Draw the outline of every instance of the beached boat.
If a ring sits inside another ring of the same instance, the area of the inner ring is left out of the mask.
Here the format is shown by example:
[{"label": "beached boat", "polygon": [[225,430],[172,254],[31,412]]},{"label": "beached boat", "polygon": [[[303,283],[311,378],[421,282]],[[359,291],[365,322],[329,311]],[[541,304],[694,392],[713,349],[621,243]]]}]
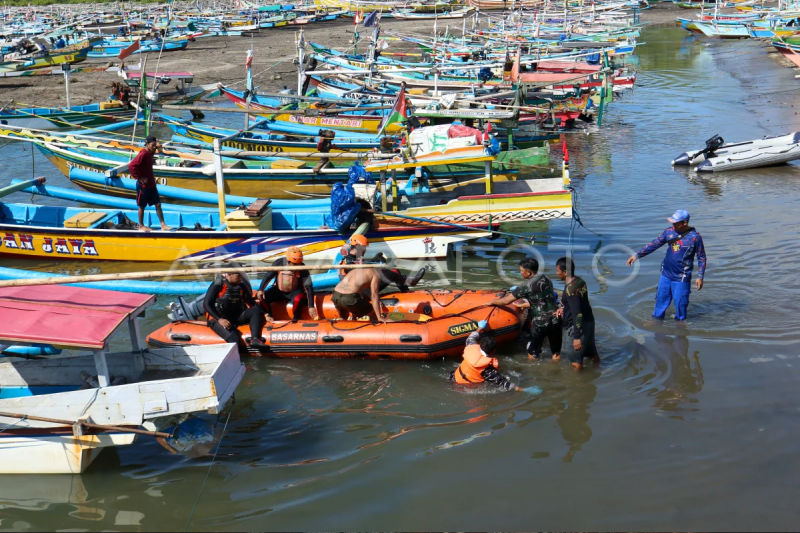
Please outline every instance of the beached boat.
[{"label": "beached boat", "polygon": [[429,13],[422,13],[411,10],[400,9],[396,9],[391,13],[395,19],[402,20],[436,20],[459,19],[465,18],[474,15],[475,11],[474,7],[468,7],[469,8],[456,9],[449,11]]},{"label": "beached boat", "polygon": [[[167,447],[175,439],[174,426],[193,413],[220,414],[245,372],[236,344],[227,344],[205,347],[183,347],[143,350],[137,319],[155,300],[155,296],[62,286],[0,288],[0,344],[39,344],[64,346],[76,351],[90,351],[87,355],[34,359],[3,358],[0,368],[0,474],[78,474],[83,472],[105,447],[131,445],[141,433],[170,430],[161,440]],[[110,337],[120,330],[129,331],[132,350],[111,353]]]},{"label": "beached boat", "polygon": [[13,72],[30,70],[61,65],[78,63],[85,60],[93,44],[88,42],[81,46],[77,46],[72,49],[64,49],[56,51],[48,51],[12,59],[0,63],[0,73],[7,72]]},{"label": "beached boat", "polygon": [[[303,319],[293,324],[286,304],[272,304],[271,314],[276,321],[267,327],[264,334],[266,347],[261,349],[249,348],[250,355],[278,357],[331,357],[369,359],[403,359],[424,360],[461,356],[467,336],[478,328],[477,323],[486,319],[489,331],[499,343],[512,341],[519,335],[521,314],[516,306],[490,307],[485,304],[498,296],[496,291],[450,290],[415,290],[407,293],[385,293],[381,295],[381,306],[389,323],[383,324],[360,321],[334,321],[338,315],[331,300],[331,294],[317,294],[314,305],[320,317],[318,321],[311,320],[307,310],[303,309]],[[147,336],[147,343],[154,347],[213,345],[222,343],[222,339],[208,327],[202,317],[192,317],[196,320],[171,322]],[[249,330],[242,328],[243,338],[249,337]]]}]

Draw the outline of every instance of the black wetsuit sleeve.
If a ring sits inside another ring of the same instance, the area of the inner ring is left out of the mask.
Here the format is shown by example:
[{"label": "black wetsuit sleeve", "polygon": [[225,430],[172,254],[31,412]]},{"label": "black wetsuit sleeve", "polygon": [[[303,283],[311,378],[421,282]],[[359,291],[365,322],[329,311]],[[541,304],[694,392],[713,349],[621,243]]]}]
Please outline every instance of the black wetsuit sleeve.
[{"label": "black wetsuit sleeve", "polygon": [[[276,270],[271,272],[267,272],[261,282],[259,289],[260,291],[264,291],[269,283],[274,279],[275,279],[278,273]],[[286,258],[282,257],[273,262],[272,266],[286,266]]]},{"label": "black wetsuit sleeve", "polygon": [[221,289],[221,287],[219,283],[215,281],[209,287],[204,298],[203,304],[205,310],[210,316],[216,320],[218,320],[222,317],[219,314],[215,305],[218,295]]},{"label": "black wetsuit sleeve", "polygon": [[314,305],[314,290],[313,283],[311,275],[309,271],[301,271],[300,281],[305,291],[309,307]]},{"label": "black wetsuit sleeve", "polygon": [[252,287],[247,283],[243,283],[243,287],[242,296],[244,301],[251,307],[255,306],[256,304],[255,300],[252,293]]}]

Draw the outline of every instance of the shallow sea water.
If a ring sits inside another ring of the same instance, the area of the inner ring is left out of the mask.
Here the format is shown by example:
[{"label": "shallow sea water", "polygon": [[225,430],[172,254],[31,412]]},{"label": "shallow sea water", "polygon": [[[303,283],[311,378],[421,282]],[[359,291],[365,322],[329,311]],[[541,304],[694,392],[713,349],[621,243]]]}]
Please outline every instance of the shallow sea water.
[{"label": "shallow sea water", "polygon": [[[530,392],[458,391],[444,380],[454,361],[417,362],[249,359],[220,451],[188,528],[202,530],[640,530],[794,529],[797,523],[796,498],[800,468],[794,458],[800,432],[797,384],[800,373],[796,268],[800,246],[794,212],[800,200],[800,171],[794,165],[706,177],[669,167],[671,159],[717,133],[734,142],[798,130],[800,105],[794,72],[767,45],[751,41],[709,41],[672,27],[644,30],[639,51],[637,88],[614,102],[602,128],[567,135],[581,219],[594,234],[561,220],[539,227],[538,249],[551,276],[555,260],[572,241],[579,272],[589,283],[603,365],[577,374],[565,365],[528,361],[521,343],[501,349],[501,369],[522,387],[539,387]],[[104,452],[83,476],[0,476],[0,530],[183,530],[209,470],[210,461],[171,456],[154,441],[142,440],[137,445]],[[643,260],[637,275],[624,265],[627,248],[637,249],[669,226],[665,218],[678,208],[687,209],[705,241],[709,266],[704,290],[693,293],[687,325],[650,320],[662,250]],[[509,285],[496,273],[496,258],[504,256],[511,277],[522,252],[503,253],[501,243],[480,243],[463,253],[464,287],[499,289]],[[29,152],[16,145],[1,149],[1,180],[30,176]],[[453,260],[431,264],[422,287],[443,287],[456,276]],[[147,333],[165,322],[163,297],[142,328]],[[66,183],[39,153],[35,173]],[[52,268],[3,260],[3,265]],[[92,270],[65,263],[62,271]]]}]

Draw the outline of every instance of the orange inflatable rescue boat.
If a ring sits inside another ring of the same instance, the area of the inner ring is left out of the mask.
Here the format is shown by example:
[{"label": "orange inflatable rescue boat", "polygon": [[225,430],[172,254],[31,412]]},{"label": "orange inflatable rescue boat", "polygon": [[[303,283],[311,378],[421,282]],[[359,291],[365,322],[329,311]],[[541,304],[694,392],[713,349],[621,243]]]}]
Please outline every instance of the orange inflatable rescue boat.
[{"label": "orange inflatable rescue boat", "polygon": [[[350,321],[332,320],[338,316],[329,293],[315,295],[315,305],[321,319],[317,321],[311,320],[306,308],[303,312],[303,319],[295,323],[290,322],[290,306],[272,303],[271,314],[276,321],[264,328],[265,348],[247,347],[251,355],[279,357],[324,357],[421,360],[461,356],[469,334],[477,329],[479,320],[487,320],[489,330],[499,344],[517,339],[522,313],[514,306],[493,307],[485,304],[504,293],[493,291],[455,290],[420,290],[406,293],[387,293],[381,295],[381,303],[390,323],[372,323],[366,320]],[[147,343],[154,348],[217,344],[224,342],[202,321],[175,321],[160,328],[147,337]],[[239,327],[244,339],[249,339],[249,326]]]}]

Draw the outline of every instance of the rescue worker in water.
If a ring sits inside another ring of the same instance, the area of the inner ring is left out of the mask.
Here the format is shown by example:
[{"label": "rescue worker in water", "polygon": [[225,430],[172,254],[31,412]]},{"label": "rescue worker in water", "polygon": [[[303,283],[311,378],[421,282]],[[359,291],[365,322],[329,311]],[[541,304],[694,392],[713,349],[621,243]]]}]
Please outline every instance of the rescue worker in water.
[{"label": "rescue worker in water", "polygon": [[[308,306],[309,314],[313,320],[318,320],[319,316],[314,306],[314,290],[311,276],[309,270],[287,270],[270,272],[264,277],[256,294],[256,299],[265,312],[267,321],[273,321],[270,312],[270,304],[274,302],[291,302],[293,321],[298,321],[301,317],[302,303]],[[276,267],[304,265],[302,251],[295,247],[290,247],[284,257],[278,259],[271,265]],[[275,282],[269,289],[265,290],[267,286],[274,278]]]},{"label": "rescue worker in water", "polygon": [[217,276],[207,291],[203,303],[207,316],[208,326],[226,342],[242,344],[242,338],[237,326],[245,324],[250,324],[250,346],[266,346],[261,338],[263,323],[263,314],[260,307],[255,302],[250,284],[244,280],[240,273],[229,273]]},{"label": "rescue worker in water", "polygon": [[499,387],[504,390],[513,390],[517,387],[509,380],[498,372],[499,360],[493,356],[496,350],[496,342],[492,336],[483,336],[487,327],[487,321],[478,322],[478,329],[472,333],[467,339],[462,362],[459,367],[450,373],[449,380],[461,385],[476,384],[486,382]]}]

